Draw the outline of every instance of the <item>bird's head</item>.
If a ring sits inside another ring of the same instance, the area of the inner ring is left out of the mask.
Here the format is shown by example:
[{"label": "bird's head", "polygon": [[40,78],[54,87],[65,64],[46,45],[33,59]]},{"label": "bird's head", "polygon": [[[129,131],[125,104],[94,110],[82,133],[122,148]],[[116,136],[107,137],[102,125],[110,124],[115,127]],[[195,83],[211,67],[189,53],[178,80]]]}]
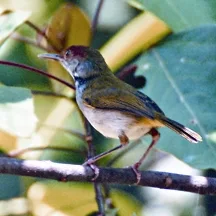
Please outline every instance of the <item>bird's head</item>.
[{"label": "bird's head", "polygon": [[38,57],[43,58],[45,58],[55,60],[60,62],[63,67],[67,70],[74,79],[75,81],[78,79],[87,79],[92,77],[99,76],[105,72],[106,72],[108,67],[99,51],[95,49],[89,47],[83,46],[71,46],[60,54],[55,54],[47,53],[38,55]]}]

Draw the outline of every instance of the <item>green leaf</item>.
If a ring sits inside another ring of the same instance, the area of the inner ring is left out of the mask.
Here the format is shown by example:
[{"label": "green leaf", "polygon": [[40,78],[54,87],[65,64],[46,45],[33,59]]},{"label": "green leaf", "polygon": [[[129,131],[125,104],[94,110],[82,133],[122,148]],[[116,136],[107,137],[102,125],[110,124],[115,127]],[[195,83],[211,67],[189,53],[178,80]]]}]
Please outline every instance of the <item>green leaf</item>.
[{"label": "green leaf", "polygon": [[34,131],[37,121],[36,117],[34,113],[34,109],[32,96],[30,90],[24,88],[14,87],[9,87],[1,86],[0,89],[0,129],[14,135],[22,137],[26,137],[30,136],[33,131]]},{"label": "green leaf", "polygon": [[210,0],[206,1],[200,0],[171,0],[162,1],[154,0],[129,0],[128,2],[137,8],[150,11],[167,23],[172,29],[176,32],[198,26],[204,24],[216,23],[216,0]]},{"label": "green leaf", "polygon": [[30,15],[30,12],[22,11],[7,11],[2,14],[0,12],[0,44],[4,42],[7,37],[9,37],[11,33],[13,33],[16,29],[18,27],[28,19]]},{"label": "green leaf", "polygon": [[137,61],[139,68],[137,74],[146,76],[147,80],[147,85],[141,91],[150,96],[164,111],[167,116],[175,120],[200,133],[203,138],[203,142],[196,144],[192,144],[183,138],[168,129],[162,129],[162,136],[157,147],[162,150],[173,154],[180,159],[194,167],[203,169],[206,168],[216,168],[216,137],[215,139],[216,127],[215,123],[216,115],[216,87],[215,83],[216,79],[216,24],[207,26],[184,32],[170,36],[156,47],[151,49],[149,52],[141,56]]}]

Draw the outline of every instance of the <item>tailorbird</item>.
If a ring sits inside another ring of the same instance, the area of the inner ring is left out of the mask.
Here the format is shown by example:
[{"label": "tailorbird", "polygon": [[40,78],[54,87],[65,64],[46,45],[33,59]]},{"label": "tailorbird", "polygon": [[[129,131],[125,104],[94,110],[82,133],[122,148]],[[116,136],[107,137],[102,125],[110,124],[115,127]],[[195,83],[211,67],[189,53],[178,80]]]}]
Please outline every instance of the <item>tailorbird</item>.
[{"label": "tailorbird", "polygon": [[132,166],[134,171],[137,176],[137,183],[140,179],[140,174],[138,169],[150,150],[157,142],[160,136],[159,132],[157,130],[158,127],[166,126],[192,143],[196,143],[202,141],[202,137],[197,133],[177,122],[167,117],[159,107],[152,99],[116,77],[109,68],[104,59],[98,50],[89,47],[81,46],[71,46],[60,54],[40,54],[39,57],[51,59],[59,61],[62,65],[69,73],[73,78],[75,82],[76,92],[76,101],[81,111],[94,128],[106,137],[115,138],[120,140],[120,145],[106,152],[104,152],[88,160],[85,164],[91,164],[101,158],[129,143],[129,139],[131,140],[138,139],[146,134],[150,134],[152,137],[152,141],[140,160]]}]

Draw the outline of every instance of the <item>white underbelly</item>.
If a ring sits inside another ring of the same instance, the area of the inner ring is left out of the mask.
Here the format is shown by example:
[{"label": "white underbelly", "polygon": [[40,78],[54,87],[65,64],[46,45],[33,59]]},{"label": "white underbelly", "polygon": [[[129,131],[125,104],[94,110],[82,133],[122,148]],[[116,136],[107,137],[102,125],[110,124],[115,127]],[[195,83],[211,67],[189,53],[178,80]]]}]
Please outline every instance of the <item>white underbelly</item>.
[{"label": "white underbelly", "polygon": [[94,109],[85,106],[81,108],[81,109],[85,116],[94,128],[102,134],[107,137],[113,138],[117,138],[124,132],[125,135],[130,139],[137,139],[149,132],[151,128],[149,127],[145,127],[144,125],[138,124],[136,123],[136,119],[134,119],[117,111],[110,111]]}]

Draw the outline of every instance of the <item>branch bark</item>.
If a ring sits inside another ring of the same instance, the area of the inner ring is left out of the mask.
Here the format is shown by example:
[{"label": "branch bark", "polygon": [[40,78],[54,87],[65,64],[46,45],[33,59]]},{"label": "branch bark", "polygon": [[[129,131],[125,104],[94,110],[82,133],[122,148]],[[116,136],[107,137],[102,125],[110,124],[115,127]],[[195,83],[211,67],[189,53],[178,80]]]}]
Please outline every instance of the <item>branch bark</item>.
[{"label": "branch bark", "polygon": [[[56,163],[49,161],[25,160],[11,158],[5,157],[0,157],[0,174],[9,174],[26,176],[42,178],[58,180],[59,181],[69,181],[90,182],[94,176],[94,172],[87,166],[64,164]],[[175,190],[191,192],[195,193],[202,194],[216,195],[216,178],[210,178],[199,176],[192,176],[169,173],[165,172],[147,171],[142,171],[142,176],[139,185],[164,189],[168,189]],[[131,185],[135,184],[137,180],[135,175],[131,168],[126,168],[120,169],[114,168],[101,168],[100,166],[99,170],[100,172],[96,182],[111,184],[111,183],[118,184],[122,184]]]}]

